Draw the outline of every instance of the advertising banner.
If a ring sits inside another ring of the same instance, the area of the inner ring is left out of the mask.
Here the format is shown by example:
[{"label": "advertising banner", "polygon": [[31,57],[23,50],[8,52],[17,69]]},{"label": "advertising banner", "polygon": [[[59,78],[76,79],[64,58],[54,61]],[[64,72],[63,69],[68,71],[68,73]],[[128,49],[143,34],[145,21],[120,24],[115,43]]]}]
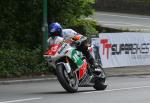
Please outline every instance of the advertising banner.
[{"label": "advertising banner", "polygon": [[150,33],[142,33],[130,32],[127,32],[123,33],[100,33],[99,35],[99,39],[97,39],[97,42],[95,41],[97,44],[98,41],[99,45],[99,53],[100,55],[103,68],[114,67],[130,66],[145,65],[150,65]]}]

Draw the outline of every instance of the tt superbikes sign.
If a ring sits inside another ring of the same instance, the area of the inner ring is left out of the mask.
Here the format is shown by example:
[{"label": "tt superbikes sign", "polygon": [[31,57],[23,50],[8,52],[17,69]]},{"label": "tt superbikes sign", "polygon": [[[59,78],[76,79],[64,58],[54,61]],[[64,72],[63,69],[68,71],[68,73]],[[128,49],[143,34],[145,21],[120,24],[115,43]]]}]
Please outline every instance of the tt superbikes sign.
[{"label": "tt superbikes sign", "polygon": [[104,68],[111,67],[117,67],[128,66],[145,65],[150,65],[150,33],[141,33],[128,32],[124,33],[101,33],[99,36],[99,53],[101,57],[102,64]]}]

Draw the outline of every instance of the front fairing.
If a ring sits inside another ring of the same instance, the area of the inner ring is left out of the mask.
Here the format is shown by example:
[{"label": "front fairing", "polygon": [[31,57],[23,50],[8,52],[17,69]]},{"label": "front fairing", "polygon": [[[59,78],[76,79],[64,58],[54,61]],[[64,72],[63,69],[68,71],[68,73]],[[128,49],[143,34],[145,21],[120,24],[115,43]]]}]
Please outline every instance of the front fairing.
[{"label": "front fairing", "polygon": [[78,69],[83,65],[83,62],[84,64],[82,57],[83,57],[81,52],[77,51],[75,47],[70,46],[70,44],[63,42],[59,43],[61,44],[56,44],[52,45],[52,46],[49,51],[48,53],[47,51],[47,55],[49,55],[49,61],[52,61],[50,62],[53,66],[55,63],[55,62],[64,57],[67,57],[71,59],[74,63],[74,65],[75,63]]}]

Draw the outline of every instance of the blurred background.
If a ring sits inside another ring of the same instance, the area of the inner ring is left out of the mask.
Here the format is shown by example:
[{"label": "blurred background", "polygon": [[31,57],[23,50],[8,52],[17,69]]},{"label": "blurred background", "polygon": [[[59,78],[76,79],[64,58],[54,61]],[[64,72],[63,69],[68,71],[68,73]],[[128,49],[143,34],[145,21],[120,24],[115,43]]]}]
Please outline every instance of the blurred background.
[{"label": "blurred background", "polygon": [[103,11],[120,12],[149,15],[150,5],[150,0],[0,0],[0,78],[10,78],[15,77],[30,76],[49,75],[51,69],[47,68],[42,56],[43,52],[46,48],[45,45],[47,37],[47,25],[52,22],[58,22],[63,25],[64,28],[71,28],[84,35],[90,37],[96,35],[100,32],[116,32],[117,30],[101,27],[95,20],[88,18],[93,15],[95,11]]}]

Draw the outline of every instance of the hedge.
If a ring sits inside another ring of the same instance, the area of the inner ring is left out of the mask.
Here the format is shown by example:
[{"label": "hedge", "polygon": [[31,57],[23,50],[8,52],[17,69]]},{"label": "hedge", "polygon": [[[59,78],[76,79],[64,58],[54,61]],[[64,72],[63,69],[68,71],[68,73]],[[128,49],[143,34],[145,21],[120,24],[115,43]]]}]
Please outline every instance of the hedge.
[{"label": "hedge", "polygon": [[41,48],[38,48],[34,50],[24,49],[4,49],[0,50],[0,77],[2,78],[9,77],[13,77],[28,76],[32,76],[41,75],[47,73],[48,73],[48,69],[43,61],[41,53]]}]

